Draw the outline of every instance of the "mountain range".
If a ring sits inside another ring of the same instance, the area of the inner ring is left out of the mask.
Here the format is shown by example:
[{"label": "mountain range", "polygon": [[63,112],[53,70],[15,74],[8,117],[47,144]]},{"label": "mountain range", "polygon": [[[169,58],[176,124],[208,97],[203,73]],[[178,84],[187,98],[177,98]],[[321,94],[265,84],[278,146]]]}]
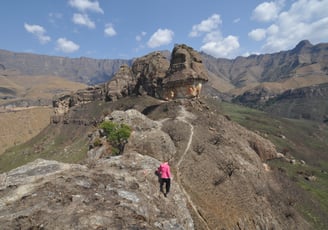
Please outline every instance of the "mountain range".
[{"label": "mountain range", "polygon": [[[322,97],[328,96],[323,88],[328,81],[328,44],[324,43],[313,45],[308,41],[304,40],[297,44],[294,49],[271,54],[253,55],[246,57],[238,57],[234,59],[229,59],[215,58],[204,53],[201,54],[204,64],[209,74],[209,85],[208,89],[213,96],[215,91],[218,96],[225,100],[233,100],[238,103],[272,112],[277,111],[278,115],[290,117],[298,117],[314,119],[324,121],[328,110],[326,103],[324,103],[324,107],[318,115],[308,116],[309,108],[312,114],[316,110],[308,107],[308,103],[304,104],[303,109],[293,107],[294,102],[290,97],[285,99],[286,91],[298,89],[303,92],[304,98],[309,91],[308,87],[319,92]],[[24,53],[15,53],[8,51],[0,50],[0,69],[2,78],[6,77],[6,81],[11,80],[7,77],[14,71],[16,75],[27,76],[54,76],[89,85],[99,84],[110,80],[123,64],[131,66],[135,59],[126,60],[116,59],[111,59],[97,60],[84,57],[72,59],[63,57],[57,57]],[[15,89],[8,87],[2,87],[0,91],[2,98],[11,98]],[[164,56],[170,59],[170,51],[160,51]],[[281,106],[283,98],[285,106]],[[312,100],[316,95],[311,95]]]}]

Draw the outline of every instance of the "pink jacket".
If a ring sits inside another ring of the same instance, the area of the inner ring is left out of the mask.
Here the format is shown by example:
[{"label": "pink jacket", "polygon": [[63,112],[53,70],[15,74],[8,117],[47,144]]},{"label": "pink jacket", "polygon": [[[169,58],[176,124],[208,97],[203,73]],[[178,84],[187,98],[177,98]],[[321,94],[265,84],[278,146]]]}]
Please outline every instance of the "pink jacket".
[{"label": "pink jacket", "polygon": [[161,178],[166,178],[164,179],[171,178],[170,167],[168,163],[166,162],[162,163],[159,167],[158,170],[159,174],[160,172]]}]

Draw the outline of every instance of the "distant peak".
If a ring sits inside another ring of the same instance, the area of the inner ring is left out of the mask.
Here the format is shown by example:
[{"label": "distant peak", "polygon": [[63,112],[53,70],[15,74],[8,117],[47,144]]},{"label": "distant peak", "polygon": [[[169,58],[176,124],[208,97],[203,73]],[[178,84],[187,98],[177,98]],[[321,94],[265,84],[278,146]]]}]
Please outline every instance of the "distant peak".
[{"label": "distant peak", "polygon": [[309,40],[301,40],[303,41],[299,42],[293,50],[294,51],[298,52],[305,48],[309,48],[313,46],[310,42]]}]

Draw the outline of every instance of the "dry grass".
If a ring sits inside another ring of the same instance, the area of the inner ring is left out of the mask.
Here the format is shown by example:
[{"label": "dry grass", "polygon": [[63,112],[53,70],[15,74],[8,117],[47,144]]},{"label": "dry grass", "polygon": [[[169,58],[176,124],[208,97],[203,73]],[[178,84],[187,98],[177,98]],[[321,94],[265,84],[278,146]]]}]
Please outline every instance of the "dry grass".
[{"label": "dry grass", "polygon": [[[16,99],[6,100],[0,99],[0,105],[6,103],[19,99],[29,99],[33,100],[42,99],[51,99],[56,94],[67,93],[88,87],[84,84],[70,81],[63,78],[52,76],[23,76],[11,74],[0,76],[0,84],[2,88],[6,88],[16,93]],[[1,95],[5,96],[3,92],[0,91],[0,97]]]},{"label": "dry grass", "polygon": [[[67,93],[88,87],[84,84],[70,81],[63,78],[51,76],[22,76],[15,71],[8,71],[0,73],[0,127],[0,155],[8,148],[23,143],[27,141],[36,135],[50,123],[50,117],[53,111],[53,110],[50,104],[49,107],[17,107],[8,109],[4,106],[1,105],[9,104],[17,100],[51,100],[55,94]],[[15,93],[15,98],[9,99],[3,99],[1,96],[6,96],[7,91]]]},{"label": "dry grass", "polygon": [[53,110],[49,107],[36,107],[34,108],[30,108],[14,111],[8,112],[4,112],[0,113],[0,125],[1,129],[0,134],[0,154],[2,154],[6,149],[15,145],[20,144],[28,140],[33,137],[37,134],[49,124],[51,115]]}]

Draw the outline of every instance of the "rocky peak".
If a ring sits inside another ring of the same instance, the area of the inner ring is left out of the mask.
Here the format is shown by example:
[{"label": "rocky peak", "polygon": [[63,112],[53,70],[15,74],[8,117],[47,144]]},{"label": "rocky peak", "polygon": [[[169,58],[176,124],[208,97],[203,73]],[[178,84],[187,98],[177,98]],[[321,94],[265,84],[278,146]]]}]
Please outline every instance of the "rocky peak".
[{"label": "rocky peak", "polygon": [[164,81],[164,84],[174,84],[174,82],[186,82],[192,80],[208,81],[208,73],[203,64],[201,55],[196,51],[190,47],[183,44],[181,45],[176,45],[173,50],[169,69],[168,70],[167,75]]},{"label": "rocky peak", "polygon": [[199,96],[202,85],[202,83],[208,81],[208,73],[203,64],[201,55],[192,48],[183,44],[181,45],[176,45],[173,50],[169,70],[168,68],[167,75],[163,81],[164,94],[166,98],[170,99],[177,98],[185,98]]},{"label": "rocky peak", "polygon": [[145,94],[156,97],[160,97],[161,81],[166,75],[166,72],[169,67],[169,60],[160,52],[153,52],[147,55],[136,59],[132,65],[132,70],[137,80],[135,88],[138,94]]},{"label": "rocky peak", "polygon": [[302,51],[303,50],[310,48],[314,47],[313,46],[310,42],[311,41],[306,40],[302,40],[304,41],[299,42],[296,46],[292,51],[298,53]]}]

